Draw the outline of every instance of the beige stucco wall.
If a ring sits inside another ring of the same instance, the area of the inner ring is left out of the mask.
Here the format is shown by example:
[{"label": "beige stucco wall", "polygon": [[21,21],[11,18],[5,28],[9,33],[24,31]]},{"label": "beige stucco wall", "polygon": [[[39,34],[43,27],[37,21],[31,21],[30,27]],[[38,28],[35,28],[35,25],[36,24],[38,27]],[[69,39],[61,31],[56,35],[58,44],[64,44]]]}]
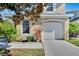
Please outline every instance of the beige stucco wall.
[{"label": "beige stucco wall", "polygon": [[63,35],[65,35],[64,39],[69,39],[69,19],[65,21],[65,28],[64,26],[65,30],[65,34]]},{"label": "beige stucco wall", "polygon": [[21,24],[16,26],[17,32],[17,34],[23,34],[21,32],[22,30],[21,29],[22,25]]},{"label": "beige stucco wall", "polygon": [[55,12],[58,13],[65,13],[65,4],[64,3],[60,3],[62,4],[57,8]]},{"label": "beige stucco wall", "polygon": [[56,4],[52,7],[54,7],[53,11],[47,11],[47,7],[44,7],[43,13],[41,14],[49,13],[53,13],[64,14],[65,12],[65,4],[63,3],[53,3]]},{"label": "beige stucco wall", "polygon": [[20,24],[16,26],[17,33],[18,35],[17,40],[19,40],[19,42],[22,38],[22,25]]}]

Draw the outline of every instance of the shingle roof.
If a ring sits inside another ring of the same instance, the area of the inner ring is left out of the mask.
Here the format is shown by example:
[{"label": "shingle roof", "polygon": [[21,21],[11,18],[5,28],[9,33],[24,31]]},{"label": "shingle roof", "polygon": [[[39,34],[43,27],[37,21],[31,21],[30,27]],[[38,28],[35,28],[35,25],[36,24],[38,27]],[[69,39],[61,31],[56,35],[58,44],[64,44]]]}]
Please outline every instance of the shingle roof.
[{"label": "shingle roof", "polygon": [[69,17],[71,18],[70,21],[73,21],[79,19],[79,10],[75,10],[73,11],[69,11],[65,13],[68,14],[74,14],[74,16],[73,17]]}]

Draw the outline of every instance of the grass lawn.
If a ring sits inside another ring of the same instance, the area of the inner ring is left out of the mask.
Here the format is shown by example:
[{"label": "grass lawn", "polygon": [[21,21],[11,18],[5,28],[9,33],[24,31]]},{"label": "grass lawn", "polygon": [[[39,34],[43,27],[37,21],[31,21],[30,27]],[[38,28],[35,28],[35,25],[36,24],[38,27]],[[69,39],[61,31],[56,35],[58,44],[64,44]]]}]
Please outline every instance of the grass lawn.
[{"label": "grass lawn", "polygon": [[68,39],[70,40],[65,40],[79,47],[79,39]]},{"label": "grass lawn", "polygon": [[13,56],[44,56],[45,54],[44,55],[44,50],[42,49],[11,49],[10,52],[12,55]]}]

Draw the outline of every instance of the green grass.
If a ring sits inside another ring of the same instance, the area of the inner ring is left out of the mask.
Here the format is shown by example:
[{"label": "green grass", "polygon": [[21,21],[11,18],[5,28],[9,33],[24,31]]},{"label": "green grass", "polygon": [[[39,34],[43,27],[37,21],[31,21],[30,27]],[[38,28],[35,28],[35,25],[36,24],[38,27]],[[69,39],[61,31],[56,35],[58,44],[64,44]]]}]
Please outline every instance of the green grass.
[{"label": "green grass", "polygon": [[44,55],[44,50],[42,49],[11,49],[10,52],[12,56],[44,56],[45,54]]},{"label": "green grass", "polygon": [[79,47],[79,39],[68,39],[70,40],[65,40]]}]

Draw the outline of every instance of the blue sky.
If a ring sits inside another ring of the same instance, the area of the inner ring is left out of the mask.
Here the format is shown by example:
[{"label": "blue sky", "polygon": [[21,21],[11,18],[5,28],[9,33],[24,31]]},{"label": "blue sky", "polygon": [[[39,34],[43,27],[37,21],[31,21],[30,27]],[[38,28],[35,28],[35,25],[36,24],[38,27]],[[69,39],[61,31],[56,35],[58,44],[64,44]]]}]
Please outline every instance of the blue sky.
[{"label": "blue sky", "polygon": [[[66,3],[65,6],[65,11],[67,11],[78,10],[79,8],[79,3]],[[9,10],[5,9],[5,10],[0,12],[0,14],[5,15],[10,13],[11,14],[15,14],[14,11]]]},{"label": "blue sky", "polygon": [[2,11],[1,10],[0,14],[3,15],[15,14],[15,12],[8,9],[6,9]]},{"label": "blue sky", "polygon": [[65,6],[65,10],[67,11],[78,10],[79,8],[79,3],[66,3]]}]

